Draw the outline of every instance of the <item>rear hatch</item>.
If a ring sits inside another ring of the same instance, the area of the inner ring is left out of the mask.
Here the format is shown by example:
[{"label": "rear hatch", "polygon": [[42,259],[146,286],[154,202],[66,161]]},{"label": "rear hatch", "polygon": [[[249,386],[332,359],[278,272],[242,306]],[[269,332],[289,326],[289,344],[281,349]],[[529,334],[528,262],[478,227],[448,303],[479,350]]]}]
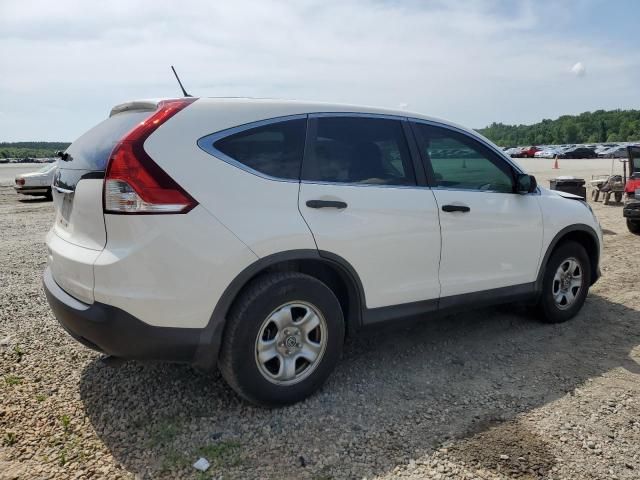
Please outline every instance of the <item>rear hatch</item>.
[{"label": "rear hatch", "polygon": [[96,259],[105,246],[107,238],[104,219],[102,195],[105,171],[112,151],[124,136],[138,124],[147,118],[155,109],[158,102],[138,102],[114,108],[109,117],[76,140],[66,151],[58,162],[58,167],[54,176],[52,192],[55,206],[55,222],[47,238],[49,267],[56,282],[69,294],[86,303],[93,303],[94,279],[93,266]]},{"label": "rear hatch", "polygon": [[53,228],[56,235],[68,242],[81,247],[97,250],[104,248],[106,241],[106,232],[104,223],[102,201],[102,186],[104,175],[111,152],[117,143],[136,125],[145,120],[156,107],[156,102],[138,102],[113,109],[111,116],[84,134],[73,143],[58,162],[58,168],[53,181],[53,193],[56,215],[55,223]]}]

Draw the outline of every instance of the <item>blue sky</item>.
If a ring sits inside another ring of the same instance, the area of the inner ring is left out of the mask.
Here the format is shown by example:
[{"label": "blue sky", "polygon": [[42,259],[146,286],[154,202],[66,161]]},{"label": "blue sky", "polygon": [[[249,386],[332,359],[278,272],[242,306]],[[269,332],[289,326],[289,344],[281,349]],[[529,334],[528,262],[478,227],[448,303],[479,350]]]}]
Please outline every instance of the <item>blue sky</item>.
[{"label": "blue sky", "polygon": [[[541,119],[599,109],[640,108],[640,35],[636,34],[640,2],[632,0],[519,1],[493,0],[419,1],[341,0],[282,2],[239,0],[233,2],[148,0],[75,1],[0,0],[0,141],[37,140],[71,141],[106,116],[112,105],[131,99],[174,96],[179,94],[168,65],[176,65],[189,91],[197,96],[261,96],[355,103],[406,109],[444,118],[475,128],[497,121],[508,123],[533,123]],[[584,75],[573,74],[571,69],[579,61],[584,67]]]}]

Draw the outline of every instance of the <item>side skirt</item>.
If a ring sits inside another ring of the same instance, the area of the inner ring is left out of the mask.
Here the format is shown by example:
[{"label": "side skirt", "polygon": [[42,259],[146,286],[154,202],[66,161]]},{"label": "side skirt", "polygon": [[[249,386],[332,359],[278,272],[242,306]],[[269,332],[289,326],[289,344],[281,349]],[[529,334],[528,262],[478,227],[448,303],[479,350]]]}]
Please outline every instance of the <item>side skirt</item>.
[{"label": "side skirt", "polygon": [[417,320],[420,316],[429,314],[429,319],[461,311],[501,304],[515,302],[536,300],[538,293],[535,282],[530,283],[475,292],[404,304],[368,309],[363,312],[363,327],[376,326],[399,320]]}]

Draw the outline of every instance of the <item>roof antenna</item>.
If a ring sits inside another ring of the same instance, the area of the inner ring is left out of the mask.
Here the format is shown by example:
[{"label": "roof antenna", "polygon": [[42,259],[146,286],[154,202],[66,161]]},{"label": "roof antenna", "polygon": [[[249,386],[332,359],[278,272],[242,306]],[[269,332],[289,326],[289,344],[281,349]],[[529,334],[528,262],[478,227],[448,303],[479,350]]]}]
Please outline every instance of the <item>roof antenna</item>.
[{"label": "roof antenna", "polygon": [[188,94],[183,85],[173,65],[171,68],[176,78],[183,93],[184,97],[192,97],[192,95]]}]

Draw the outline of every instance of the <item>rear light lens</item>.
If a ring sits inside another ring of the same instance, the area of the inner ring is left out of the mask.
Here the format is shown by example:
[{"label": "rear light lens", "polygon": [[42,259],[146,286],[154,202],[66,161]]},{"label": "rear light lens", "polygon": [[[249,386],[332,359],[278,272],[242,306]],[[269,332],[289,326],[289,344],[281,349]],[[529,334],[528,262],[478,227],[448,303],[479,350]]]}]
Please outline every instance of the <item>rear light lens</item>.
[{"label": "rear light lens", "polygon": [[25,179],[23,178],[16,178],[15,181],[16,184],[21,186],[25,184]]},{"label": "rear light lens", "polygon": [[135,127],[117,144],[111,154],[106,171],[103,195],[103,207],[105,213],[126,214],[145,214],[186,213],[199,204],[163,170],[158,166],[144,150],[144,142],[159,127],[173,116],[197,99],[191,98],[161,101],[155,113]]}]

